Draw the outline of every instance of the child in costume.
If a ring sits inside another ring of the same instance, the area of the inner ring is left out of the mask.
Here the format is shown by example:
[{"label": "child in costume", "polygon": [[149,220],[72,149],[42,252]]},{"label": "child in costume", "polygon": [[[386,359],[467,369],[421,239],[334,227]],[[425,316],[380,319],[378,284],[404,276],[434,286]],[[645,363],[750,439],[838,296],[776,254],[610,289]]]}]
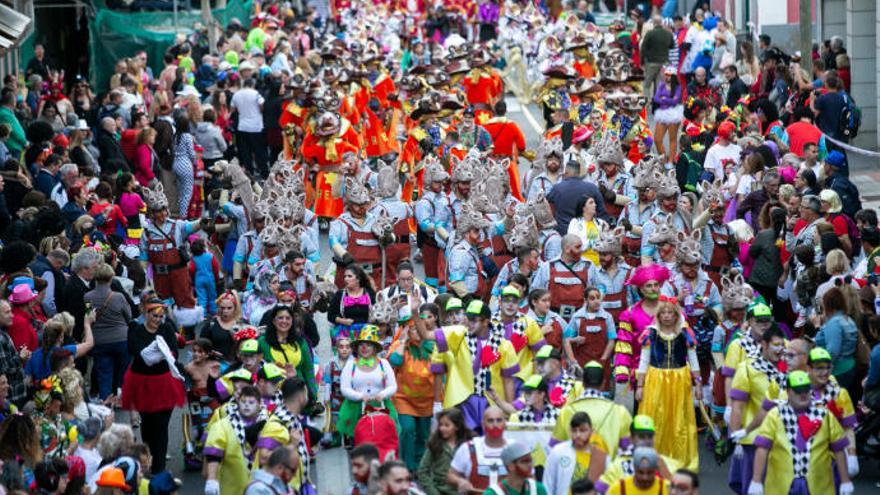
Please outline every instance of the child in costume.
[{"label": "child in costume", "polygon": [[342,371],[352,354],[352,343],[350,338],[346,336],[341,336],[336,340],[335,355],[324,367],[322,375],[323,381],[321,394],[323,402],[328,413],[323,442],[326,446],[338,445],[341,441],[341,437],[337,434],[337,424],[340,408],[344,399],[341,392],[341,381]]},{"label": "child in costume", "polygon": [[221,279],[219,271],[219,264],[215,257],[206,247],[206,241],[196,236],[190,243],[192,255],[192,258],[189,264],[189,272],[194,280],[194,286],[198,302],[201,307],[205,308],[207,315],[214,315],[217,310],[216,302],[217,296],[217,285]]},{"label": "child in costume", "polygon": [[[564,333],[563,343],[568,361],[582,367],[591,360],[595,360],[606,365],[606,374],[610,376],[610,361],[615,345],[617,333],[615,324],[611,314],[603,309],[603,294],[597,287],[587,287],[585,291],[585,305],[575,312]],[[607,376],[604,389],[608,386]]]}]

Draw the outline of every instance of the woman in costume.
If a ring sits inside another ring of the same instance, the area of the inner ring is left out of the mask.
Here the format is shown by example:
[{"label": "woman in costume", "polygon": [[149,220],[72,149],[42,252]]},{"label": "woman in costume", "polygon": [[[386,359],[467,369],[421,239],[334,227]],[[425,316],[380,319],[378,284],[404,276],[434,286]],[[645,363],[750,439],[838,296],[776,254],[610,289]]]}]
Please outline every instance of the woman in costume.
[{"label": "woman in costume", "polygon": [[654,323],[640,336],[641,356],[637,374],[636,400],[640,402],[639,413],[655,419],[656,425],[655,447],[659,453],[678,459],[688,469],[697,470],[699,465],[698,459],[696,421],[693,399],[702,400],[702,390],[699,378],[700,370],[695,348],[695,337],[686,324],[675,298],[660,297]]},{"label": "woman in costume", "polygon": [[356,357],[348,360],[342,372],[341,381],[341,390],[345,399],[340,409],[337,426],[340,433],[346,437],[353,437],[356,424],[366,412],[372,410],[387,411],[397,424],[397,413],[391,399],[397,390],[397,383],[393,369],[386,359],[376,357],[382,350],[376,325],[364,325],[355,341]]}]

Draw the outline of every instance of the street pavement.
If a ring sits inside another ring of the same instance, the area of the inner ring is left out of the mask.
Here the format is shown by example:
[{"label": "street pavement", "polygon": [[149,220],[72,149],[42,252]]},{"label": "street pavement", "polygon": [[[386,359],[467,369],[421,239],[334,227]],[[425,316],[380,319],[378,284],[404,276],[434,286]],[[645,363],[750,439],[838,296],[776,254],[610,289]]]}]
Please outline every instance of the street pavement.
[{"label": "street pavement", "polygon": [[[312,473],[317,473],[318,494],[323,495],[343,495],[350,483],[347,458],[344,448],[319,451]],[[168,465],[184,482],[180,495],[199,495],[203,493],[204,479],[200,473],[182,473],[182,441],[181,416],[178,410],[172,419],[169,450],[171,458]],[[723,494],[732,493],[726,487],[727,464],[719,466],[714,460],[711,452],[705,446],[706,435],[700,435],[700,475],[702,492],[709,494]],[[509,118],[517,122],[524,131],[529,149],[537,149],[543,127],[543,121],[539,108],[534,105],[525,107],[509,96],[507,100]],[[880,206],[880,171],[870,163],[859,161],[852,177],[872,207]],[[876,461],[862,459],[862,475],[855,483],[857,493],[880,493],[880,464]],[[319,363],[324,364],[330,359],[329,326],[324,315],[317,315],[316,322],[322,336],[317,352]],[[321,232],[321,274],[332,256],[328,246],[326,232]],[[523,177],[530,165],[521,159],[520,173]],[[424,276],[423,269],[419,263],[416,268],[420,278]],[[618,400],[626,401],[626,394],[618,394]]]}]

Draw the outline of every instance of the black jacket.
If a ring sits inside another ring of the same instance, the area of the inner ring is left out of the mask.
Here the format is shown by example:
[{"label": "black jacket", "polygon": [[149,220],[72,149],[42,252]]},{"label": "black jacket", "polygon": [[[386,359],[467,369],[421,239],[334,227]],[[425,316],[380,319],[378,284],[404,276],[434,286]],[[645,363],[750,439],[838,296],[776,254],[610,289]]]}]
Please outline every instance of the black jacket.
[{"label": "black jacket", "polygon": [[118,141],[110,134],[102,130],[98,134],[96,142],[100,154],[99,161],[101,169],[102,175],[115,175],[119,170],[129,171],[129,166]]},{"label": "black jacket", "polygon": [[74,274],[70,278],[66,283],[60,299],[56,301],[58,311],[66,311],[74,317],[75,323],[73,334],[73,338],[78,342],[82,342],[83,332],[83,321],[85,316],[86,310],[84,299],[84,294],[93,288],[93,284],[86,284],[78,275]]}]

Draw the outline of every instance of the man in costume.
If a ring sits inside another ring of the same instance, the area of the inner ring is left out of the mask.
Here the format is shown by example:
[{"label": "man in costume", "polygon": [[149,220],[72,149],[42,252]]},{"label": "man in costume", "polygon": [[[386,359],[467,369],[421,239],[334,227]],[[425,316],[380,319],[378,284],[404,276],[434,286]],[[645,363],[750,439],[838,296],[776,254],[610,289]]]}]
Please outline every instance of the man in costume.
[{"label": "man in costume", "polygon": [[537,249],[533,247],[517,247],[515,257],[502,266],[496,278],[492,288],[492,295],[491,306],[496,310],[503,289],[510,284],[511,279],[517,274],[521,274],[531,283],[533,277],[541,262]]},{"label": "man in costume", "polygon": [[316,118],[314,129],[309,129],[303,140],[301,155],[310,172],[315,172],[315,188],[316,192],[315,207],[315,214],[321,217],[336,218],[342,213],[343,207],[342,198],[334,197],[332,189],[340,170],[344,156],[347,152],[358,153],[359,149],[359,138],[348,120],[328,111],[326,111]]},{"label": "man in costume", "polygon": [[636,193],[632,186],[632,177],[622,169],[624,157],[618,141],[609,135],[605,135],[598,145],[597,156],[596,160],[600,169],[597,183],[603,196],[605,207],[609,216],[615,223],[626,205],[636,200]]},{"label": "man in costume", "polygon": [[846,458],[847,470],[850,478],[859,474],[859,463],[856,453],[854,429],[857,423],[857,418],[852,399],[846,389],[842,388],[832,376],[832,357],[826,349],[817,346],[808,352],[808,372],[810,380],[814,406],[826,408],[837,420],[845,431],[846,435],[850,442],[846,450]]},{"label": "man in costume", "polygon": [[418,196],[422,196],[424,169],[421,164],[427,156],[436,152],[441,146],[445,138],[445,134],[435,120],[441,108],[430,98],[426,97],[416,102],[415,107],[410,114],[410,118],[417,124],[410,129],[401,153],[399,163],[399,172],[407,177],[403,190],[402,199],[408,202],[412,201],[414,191],[418,191]]},{"label": "man in costume", "polygon": [[542,264],[539,268],[533,281],[533,288],[539,288],[547,290],[551,293],[551,309],[556,312],[564,319],[570,319],[574,312],[584,304],[584,291],[588,285],[588,272],[590,265],[588,261],[581,259],[582,243],[579,237],[573,234],[567,234],[562,239],[562,252],[560,257]]},{"label": "man in costume", "polygon": [[631,290],[627,288],[626,283],[633,269],[621,257],[621,241],[624,236],[625,231],[622,227],[618,227],[613,230],[601,232],[599,238],[594,246],[599,256],[599,265],[590,265],[588,276],[591,285],[599,289],[602,294],[602,309],[610,313],[615,322],[619,322],[620,315],[625,308],[632,306],[634,298]]},{"label": "man in costume", "polygon": [[634,305],[624,310],[620,315],[618,324],[617,341],[615,345],[614,370],[615,377],[617,382],[630,382],[634,377],[634,372],[638,368],[640,356],[640,342],[639,338],[653,321],[657,312],[662,285],[671,277],[670,271],[665,267],[654,263],[637,267],[627,282],[628,286],[637,288],[642,299]]},{"label": "man in costume", "polygon": [[[713,410],[720,414],[725,410],[727,403],[727,391],[725,387],[725,381],[731,377],[725,377],[724,368],[725,358],[732,342],[739,338],[745,323],[746,311],[753,300],[753,289],[745,283],[741,274],[737,274],[732,280],[724,275],[721,279],[722,294],[721,298],[723,312],[720,323],[715,327],[712,338],[711,351],[715,369],[712,386]],[[807,363],[804,359],[804,369]]]},{"label": "man in costume", "polygon": [[542,347],[535,355],[535,369],[544,379],[547,385],[548,400],[556,407],[560,408],[567,403],[577,400],[584,393],[583,383],[562,367],[562,351],[548,344]]},{"label": "man in costume", "polygon": [[543,484],[534,479],[534,467],[539,465],[533,455],[529,446],[524,443],[512,441],[508,443],[501,452],[501,459],[508,473],[505,479],[496,484],[491,485],[482,495],[506,495],[514,493],[526,493],[538,495],[547,495],[547,491]]},{"label": "man in costume", "polygon": [[359,265],[371,276],[377,285],[381,284],[381,253],[378,241],[372,231],[375,218],[367,209],[371,197],[363,185],[353,182],[346,184],[345,197],[347,208],[345,212],[330,223],[329,243],[334,255],[333,260],[337,266],[335,284],[338,288],[342,288],[344,268],[350,264],[355,263]]},{"label": "man in costume", "polygon": [[506,425],[505,413],[500,409],[494,406],[486,409],[481,416],[480,426],[484,434],[456,447],[447,477],[447,482],[456,488],[459,493],[480,493],[484,490],[503,481],[508,473],[501,456],[503,451],[508,444],[504,437]]},{"label": "man in costume", "polygon": [[[375,218],[386,217],[393,222],[394,242],[385,248],[386,258],[385,268],[386,272],[385,280],[386,286],[396,283],[396,268],[400,262],[410,258],[410,220],[413,216],[412,206],[401,200],[399,192],[400,188],[397,173],[391,166],[380,162],[375,193],[379,200],[371,207],[371,212]],[[380,289],[385,287],[376,287]]]},{"label": "man in costume", "polygon": [[642,236],[641,255],[643,265],[660,259],[657,248],[648,240],[653,232],[658,229],[660,224],[671,223],[675,232],[690,233],[691,229],[691,220],[679,208],[678,203],[679,191],[674,170],[665,175],[659,176],[656,185],[656,197],[657,209],[649,221],[643,225]]},{"label": "man in costume", "polygon": [[[788,400],[770,411],[756,432],[754,443],[756,448],[753,474],[746,493],[750,495],[759,495],[776,493],[803,494],[837,493],[841,495],[853,495],[854,488],[847,471],[844,450],[849,443],[844,430],[833,414],[828,409],[817,406],[812,399],[811,381],[806,372],[794,370],[785,381]],[[841,482],[836,484],[834,473]]]},{"label": "man in costume", "polygon": [[708,206],[704,212],[694,220],[694,229],[702,231],[701,244],[701,250],[703,261],[703,268],[716,285],[721,284],[721,277],[729,271],[739,252],[737,240],[729,226],[724,222],[725,202],[721,193],[721,181],[719,180],[713,184],[703,181],[702,186],[704,192],[702,200],[704,205]]},{"label": "man in costume", "polygon": [[261,394],[255,386],[245,386],[230,407],[225,408],[229,414],[209,426],[208,434],[203,451],[207,463],[205,489],[205,495],[237,495],[243,493],[249,479],[253,463],[253,452],[246,438],[246,429],[259,421],[266,421],[266,410],[262,407]]},{"label": "man in costume", "polygon": [[283,381],[280,388],[281,399],[282,403],[276,407],[262,428],[254,447],[258,449],[260,462],[265,465],[271,452],[278,447],[285,446],[295,449],[298,455],[300,462],[296,475],[291,481],[291,487],[301,492],[305,490],[304,485],[311,485],[310,474],[310,459],[307,434],[299,416],[309,400],[309,392],[307,383],[299,377],[293,377]]},{"label": "man in costume", "polygon": [[[761,341],[764,333],[773,326],[773,320],[772,309],[764,303],[758,303],[749,307],[747,311],[747,320],[739,334],[731,340],[724,358],[724,364],[720,371],[725,378],[724,382],[725,396],[729,397],[733,377],[740,364],[751,359],[757,359],[761,354]],[[730,418],[730,404],[728,400],[728,405],[725,411],[725,417]]]},{"label": "man in costume", "polygon": [[457,219],[455,243],[447,253],[448,265],[447,287],[459,297],[463,297],[468,294],[474,294],[479,298],[488,300],[490,293],[489,278],[484,268],[482,254],[479,250],[480,242],[485,230],[491,226],[491,222],[468,205],[464,205],[461,209]]},{"label": "man in costume", "polygon": [[155,189],[143,189],[149,212],[150,220],[143,232],[140,242],[141,261],[145,264],[149,263],[152,269],[154,287],[158,296],[163,299],[173,298],[177,306],[183,308],[194,308],[196,303],[193,293],[191,279],[188,268],[188,252],[185,247],[186,240],[191,234],[211,223],[206,219],[190,221],[169,219],[168,202],[160,183]]},{"label": "man in costume", "polygon": [[476,123],[483,124],[492,117],[493,107],[498,100],[503,97],[504,89],[503,82],[497,70],[491,67],[492,58],[488,51],[481,49],[475,52],[470,61],[470,65],[473,69],[462,81],[468,103],[474,108]]},{"label": "man in costume", "polygon": [[516,352],[519,365],[519,372],[514,376],[515,390],[519,391],[523,382],[533,374],[533,359],[535,352],[546,344],[542,331],[535,321],[519,312],[519,303],[522,297],[518,289],[512,286],[506,286],[501,290],[499,309],[492,317],[490,324],[490,334],[500,333],[504,339],[512,344]]},{"label": "man in costume", "polygon": [[641,447],[634,450],[632,457],[634,471],[632,475],[622,478],[605,492],[609,495],[640,495],[669,493],[669,481],[658,475],[659,466],[659,455],[653,448]]},{"label": "man in costume", "polygon": [[626,230],[626,234],[622,241],[622,247],[624,259],[629,266],[636,267],[641,264],[641,249],[644,227],[654,215],[657,210],[655,202],[656,194],[656,188],[659,182],[659,169],[654,164],[661,165],[655,160],[641,162],[636,169],[632,184],[637,196],[636,200],[625,205],[618,221]]},{"label": "man in costume", "polygon": [[537,155],[526,177],[524,194],[527,199],[534,200],[537,196],[544,197],[562,177],[563,146],[561,138],[553,138],[555,139],[543,140],[538,149]]},{"label": "man in costume", "polygon": [[737,444],[730,466],[727,485],[736,493],[743,495],[748,493],[749,484],[753,479],[756,449],[755,441],[758,431],[768,412],[776,406],[775,400],[779,399],[785,389],[785,374],[779,370],[777,366],[785,346],[783,333],[777,328],[771,328],[761,336],[761,354],[756,358],[740,363],[734,375],[728,399],[731,406],[731,412],[729,424],[731,441]]},{"label": "man in costume", "polygon": [[629,436],[632,419],[630,412],[624,407],[607,398],[601,390],[605,374],[604,367],[596,361],[591,361],[584,366],[583,373],[583,381],[584,391],[576,400],[568,401],[560,412],[556,427],[553,433],[553,443],[569,440],[569,430],[568,426],[572,416],[579,412],[585,412],[592,418],[604,418],[594,426],[596,434],[603,440],[610,458],[614,458],[619,450],[627,448],[630,444]]},{"label": "man in costume", "polygon": [[495,116],[484,122],[483,126],[490,136],[492,144],[492,156],[509,159],[507,170],[511,192],[517,200],[524,201],[522,194],[522,186],[519,175],[518,166],[518,157],[523,156],[528,159],[534,159],[535,153],[527,151],[524,135],[518,124],[506,117],[507,107],[505,101],[501,100],[494,105]]},{"label": "man in costume", "polygon": [[480,419],[490,404],[488,391],[491,387],[500,399],[509,402],[514,398],[513,377],[519,370],[516,353],[511,343],[499,333],[490,333],[490,310],[482,301],[474,300],[468,306],[465,312],[468,319],[467,327],[459,325],[442,327],[432,332],[420,318],[415,323],[423,340],[437,342],[432,358],[431,370],[437,375],[446,375],[445,388],[442,405],[435,396],[434,410],[438,410],[459,407],[464,415],[466,425],[473,430],[481,427]]},{"label": "man in costume", "polygon": [[[621,450],[611,464],[602,475],[596,485],[597,490],[601,493],[607,492],[610,487],[618,484],[620,480],[635,475],[635,467],[633,457],[635,449],[644,447],[654,449],[654,441],[656,429],[653,419],[645,415],[638,415],[633,418],[631,429],[632,444],[626,449]],[[680,466],[680,462],[670,457],[665,456],[658,453],[658,475],[665,480],[671,480],[674,473]]]},{"label": "man in costume", "polygon": [[449,175],[435,157],[429,156],[423,165],[425,172],[425,182],[427,189],[415,206],[415,217],[417,225],[417,245],[421,250],[425,273],[425,282],[433,288],[445,291],[446,260],[444,250],[446,240],[449,236],[443,214],[447,213],[447,204],[448,198],[443,189],[445,182],[449,179]]}]

